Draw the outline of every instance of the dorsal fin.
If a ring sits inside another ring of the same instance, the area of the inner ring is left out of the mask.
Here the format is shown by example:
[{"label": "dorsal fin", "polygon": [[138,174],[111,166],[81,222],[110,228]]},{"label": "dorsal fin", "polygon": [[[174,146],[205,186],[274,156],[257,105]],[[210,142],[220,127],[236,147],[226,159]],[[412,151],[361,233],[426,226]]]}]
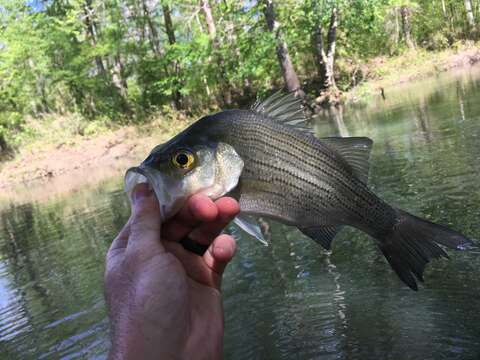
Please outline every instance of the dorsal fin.
[{"label": "dorsal fin", "polygon": [[251,110],[277,121],[287,126],[293,127],[299,130],[312,132],[312,130],[306,126],[307,121],[304,112],[301,98],[297,98],[294,93],[283,93],[282,91],[278,91],[262,101],[258,100],[252,107]]},{"label": "dorsal fin", "polygon": [[326,138],[320,138],[321,141],[332,149],[336,150],[346,161],[351,166],[354,173],[362,182],[366,184],[368,180],[369,164],[369,160],[371,149],[373,142],[372,140],[366,137],[348,137],[344,138],[338,137],[330,137]]}]

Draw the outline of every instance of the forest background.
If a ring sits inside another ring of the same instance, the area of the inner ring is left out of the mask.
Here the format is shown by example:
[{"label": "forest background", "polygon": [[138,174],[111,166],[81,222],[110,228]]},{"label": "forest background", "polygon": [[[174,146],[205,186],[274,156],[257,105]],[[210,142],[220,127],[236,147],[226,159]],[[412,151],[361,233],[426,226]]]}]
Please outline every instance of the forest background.
[{"label": "forest background", "polygon": [[477,49],[475,43],[479,34],[480,0],[257,0],[236,1],[228,0],[44,0],[0,0],[0,158],[4,161],[12,158],[23,147],[48,139],[53,125],[61,129],[62,142],[69,136],[91,136],[106,130],[134,124],[150,124],[153,118],[166,129],[175,129],[185,118],[194,119],[202,114],[222,108],[244,107],[276,88],[285,88],[305,97],[305,103],[314,111],[351,100],[347,95],[370,80],[402,73],[401,66],[427,73],[430,69],[420,66],[427,60],[464,49]]}]

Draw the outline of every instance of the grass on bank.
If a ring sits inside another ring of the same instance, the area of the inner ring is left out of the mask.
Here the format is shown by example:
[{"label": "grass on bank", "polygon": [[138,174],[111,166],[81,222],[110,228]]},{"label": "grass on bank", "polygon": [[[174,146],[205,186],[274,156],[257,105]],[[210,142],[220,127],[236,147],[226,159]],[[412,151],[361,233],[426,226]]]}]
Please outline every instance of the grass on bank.
[{"label": "grass on bank", "polygon": [[177,133],[195,119],[187,117],[183,112],[173,111],[167,106],[162,109],[150,115],[141,122],[130,122],[118,123],[107,118],[87,119],[79,114],[74,113],[58,114],[47,114],[39,118],[27,118],[22,126],[21,130],[12,135],[9,139],[12,149],[8,160],[14,160],[23,153],[33,152],[37,149],[60,145],[72,146],[81,141],[109,134],[114,137],[116,132],[122,129],[131,128],[138,137],[156,136],[163,140]]}]

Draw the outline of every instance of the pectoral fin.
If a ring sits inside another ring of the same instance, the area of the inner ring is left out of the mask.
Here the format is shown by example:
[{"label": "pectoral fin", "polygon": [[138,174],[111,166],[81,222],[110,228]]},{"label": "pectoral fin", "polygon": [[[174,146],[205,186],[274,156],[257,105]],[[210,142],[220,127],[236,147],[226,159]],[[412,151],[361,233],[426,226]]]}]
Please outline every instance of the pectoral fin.
[{"label": "pectoral fin", "polygon": [[317,227],[299,228],[301,232],[315,241],[321,245],[327,250],[331,250],[331,243],[337,233],[341,230],[342,226],[328,226],[330,227],[322,226]]},{"label": "pectoral fin", "polygon": [[263,245],[268,246],[268,242],[265,239],[262,233],[260,226],[256,220],[252,217],[242,213],[241,213],[234,219],[234,223],[250,235],[254,237],[262,243]]}]

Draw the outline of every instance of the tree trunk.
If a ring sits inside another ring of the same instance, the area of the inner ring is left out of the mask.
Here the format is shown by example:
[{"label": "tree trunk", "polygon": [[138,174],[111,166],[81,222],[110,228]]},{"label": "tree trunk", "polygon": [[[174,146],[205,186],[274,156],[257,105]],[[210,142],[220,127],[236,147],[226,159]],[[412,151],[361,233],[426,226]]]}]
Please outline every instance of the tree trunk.
[{"label": "tree trunk", "polygon": [[[172,95],[174,107],[178,110],[182,108],[182,99],[181,94],[179,90],[181,82],[179,78],[180,74],[180,66],[176,58],[172,62],[173,73],[175,78],[174,81],[174,87]],[[166,31],[169,43],[172,47],[176,42],[176,38],[171,17],[171,13],[170,9],[168,5],[162,5],[162,9]]]},{"label": "tree trunk", "polygon": [[46,79],[44,75],[40,75],[38,80],[37,81],[37,92],[39,93],[40,97],[42,112],[47,113],[49,112],[49,105],[47,100],[46,83]]},{"label": "tree trunk", "polygon": [[328,36],[328,42],[327,59],[326,66],[325,87],[329,89],[336,89],[336,85],[334,75],[334,60],[336,45],[336,40],[337,18],[337,9],[334,7],[331,15]]},{"label": "tree trunk", "polygon": [[449,15],[447,9],[448,11],[445,0],[441,0],[442,13],[445,21],[448,23],[448,26],[450,30],[453,29],[452,17],[450,16]]},{"label": "tree trunk", "polygon": [[402,22],[402,28],[404,39],[406,44],[409,49],[415,49],[415,44],[412,38],[411,31],[411,21],[410,23],[411,12],[410,8],[407,6],[401,6],[400,11]]},{"label": "tree trunk", "polygon": [[318,22],[315,30],[314,39],[314,46],[320,81],[320,90],[324,93],[320,96],[324,100],[331,103],[337,101],[333,99],[339,96],[335,81],[334,72],[334,64],[336,44],[336,39],[337,21],[338,15],[337,10],[334,6],[332,10],[327,38],[327,47],[325,51],[321,24]]},{"label": "tree trunk", "polygon": [[399,15],[397,10],[395,7],[394,11],[395,17],[395,30],[394,41],[395,47],[397,47],[400,41],[401,36],[400,33],[401,32],[400,28],[401,28],[400,24]]},{"label": "tree trunk", "polygon": [[30,98],[31,100],[32,108],[36,116],[42,113],[49,113],[49,108],[47,99],[46,88],[46,80],[45,75],[35,70],[35,64],[32,58],[28,58],[27,62],[30,72],[34,75],[35,79],[35,95]]},{"label": "tree trunk", "polygon": [[448,17],[446,7],[445,0],[441,0],[442,12],[444,18],[447,19],[448,19]]},{"label": "tree trunk", "polygon": [[112,71],[112,81],[116,88],[117,88],[118,92],[124,101],[126,102],[128,98],[128,90],[127,83],[124,76],[124,67],[119,54],[114,56],[114,63]]},{"label": "tree trunk", "polygon": [[162,5],[162,9],[164,18],[165,27],[168,39],[170,45],[172,45],[176,43],[176,39],[174,31],[173,24],[171,17],[171,13],[170,9],[168,5]]},{"label": "tree trunk", "polygon": [[475,2],[474,9],[474,15],[477,16],[479,15],[480,11],[480,0],[478,0]]},{"label": "tree trunk", "polygon": [[470,29],[474,28],[475,26],[475,20],[471,0],[464,0],[464,3],[467,17],[467,21]]},{"label": "tree trunk", "polygon": [[148,26],[149,31],[148,34],[149,37],[152,50],[155,54],[159,55],[161,54],[161,50],[159,37],[158,32],[152,20],[148,6],[146,0],[142,0],[142,7],[145,19]]},{"label": "tree trunk", "polygon": [[212,41],[213,48],[214,52],[213,56],[214,60],[217,64],[218,68],[218,82],[220,90],[220,102],[228,106],[232,104],[232,94],[225,67],[225,60],[222,55],[219,51],[220,44],[216,32],[216,27],[211,8],[208,0],[201,0],[201,8],[204,14],[207,25],[208,31],[209,36]]},{"label": "tree trunk", "polygon": [[323,30],[319,21],[315,27],[314,34],[314,48],[315,52],[317,69],[319,80],[322,87],[325,82],[326,70],[326,55],[324,50],[323,39]]},{"label": "tree trunk", "polygon": [[[92,0],[86,0],[83,6],[84,14],[85,16],[84,21],[87,31],[87,35],[90,39],[91,44],[94,48],[97,43],[97,27],[94,21],[92,16],[94,11],[92,7]],[[95,60],[97,71],[100,75],[105,75],[105,67],[102,59],[99,55],[95,56]]]},{"label": "tree trunk", "polygon": [[0,154],[2,154],[8,150],[8,145],[4,136],[1,132],[0,135]]},{"label": "tree trunk", "polygon": [[215,39],[216,35],[216,28],[211,9],[208,0],[201,0],[201,4],[202,12],[203,10],[205,16],[205,20],[207,24],[208,32],[211,39]]},{"label": "tree trunk", "polygon": [[304,97],[305,95],[301,87],[300,82],[292,64],[289,54],[287,45],[283,38],[279,22],[276,19],[276,17],[273,0],[264,0],[265,7],[264,12],[268,29],[274,34],[277,42],[277,55],[286,87],[290,92],[294,92],[299,96]]},{"label": "tree trunk", "polygon": [[134,1],[131,8],[132,14],[131,18],[132,17],[134,21],[137,35],[140,37],[142,45],[145,41],[146,36],[145,31],[145,23],[143,15],[142,17],[143,10],[143,6],[142,6],[136,1]]}]

